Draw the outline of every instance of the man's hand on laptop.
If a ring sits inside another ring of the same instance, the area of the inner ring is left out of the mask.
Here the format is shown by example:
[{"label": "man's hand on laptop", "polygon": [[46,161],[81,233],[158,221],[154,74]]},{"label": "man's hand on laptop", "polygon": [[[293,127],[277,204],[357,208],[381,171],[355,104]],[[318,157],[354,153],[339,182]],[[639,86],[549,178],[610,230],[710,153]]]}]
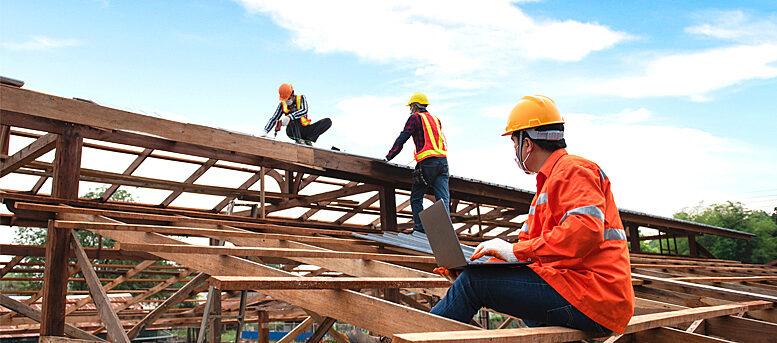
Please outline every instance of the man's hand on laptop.
[{"label": "man's hand on laptop", "polygon": [[454,282],[458,276],[461,272],[462,271],[451,271],[444,267],[438,267],[433,270],[433,273],[440,275],[452,282]]},{"label": "man's hand on laptop", "polygon": [[488,241],[483,242],[479,244],[470,259],[472,261],[484,256],[491,256],[507,262],[519,262],[513,252],[513,245],[499,238],[495,238]]}]

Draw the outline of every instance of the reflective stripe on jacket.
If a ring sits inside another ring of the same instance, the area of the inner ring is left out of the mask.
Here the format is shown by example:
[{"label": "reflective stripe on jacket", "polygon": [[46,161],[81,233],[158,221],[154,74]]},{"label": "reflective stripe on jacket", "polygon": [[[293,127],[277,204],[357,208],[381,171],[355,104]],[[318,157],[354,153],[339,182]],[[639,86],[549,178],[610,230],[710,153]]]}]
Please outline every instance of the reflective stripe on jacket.
[{"label": "reflective stripe on jacket", "polygon": [[568,155],[565,149],[559,149],[551,154],[537,174],[537,193],[533,199],[528,218],[519,236],[520,241],[512,246],[518,260],[528,259],[536,262],[529,266],[570,303],[591,319],[613,331],[620,333],[624,331],[634,311],[634,291],[631,283],[630,262],[625,232],[610,189],[610,181],[596,164],[578,156]]},{"label": "reflective stripe on jacket", "polygon": [[[296,95],[296,108],[295,112],[301,110],[303,105],[303,102],[302,95]],[[299,117],[302,126],[306,126],[310,124],[312,122],[307,116],[307,112],[305,112],[303,116]],[[283,114],[287,114],[291,111],[290,110],[284,100],[283,102],[281,102],[282,108]],[[297,118],[292,118],[295,119]]]},{"label": "reflective stripe on jacket", "polygon": [[447,144],[438,119],[434,116],[427,112],[418,112],[421,119],[424,138],[424,145],[422,149],[415,152],[415,160],[418,162],[429,157],[447,157]]}]

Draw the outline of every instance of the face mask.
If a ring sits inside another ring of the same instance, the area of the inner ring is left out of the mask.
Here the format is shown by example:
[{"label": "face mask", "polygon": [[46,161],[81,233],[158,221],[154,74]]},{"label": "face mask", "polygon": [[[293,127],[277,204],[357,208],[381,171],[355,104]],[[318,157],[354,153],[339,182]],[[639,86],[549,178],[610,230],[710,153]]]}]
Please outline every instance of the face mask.
[{"label": "face mask", "polygon": [[290,99],[285,100],[285,102],[287,106],[291,106],[293,102],[293,101],[290,97]]},{"label": "face mask", "polygon": [[536,174],[536,172],[533,172],[529,170],[528,169],[525,165],[525,163],[528,159],[531,153],[531,152],[527,153],[527,155],[525,159],[521,160],[518,158],[522,155],[523,139],[523,131],[520,131],[519,134],[518,139],[520,143],[518,150],[518,155],[515,159],[515,160],[519,167],[523,170],[525,174],[530,175]]}]

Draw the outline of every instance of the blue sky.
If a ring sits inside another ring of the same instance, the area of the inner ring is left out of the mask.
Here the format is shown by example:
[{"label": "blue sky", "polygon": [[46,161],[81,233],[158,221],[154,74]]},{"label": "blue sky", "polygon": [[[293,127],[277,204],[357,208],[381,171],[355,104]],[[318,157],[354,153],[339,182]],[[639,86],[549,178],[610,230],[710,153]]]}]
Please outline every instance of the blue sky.
[{"label": "blue sky", "polygon": [[[318,147],[337,146],[349,152],[376,157],[384,157],[407,117],[406,99],[417,90],[429,94],[431,112],[440,116],[449,141],[451,173],[533,190],[534,178],[523,175],[513,162],[510,140],[499,136],[512,105],[524,94],[544,94],[554,99],[567,120],[568,150],[599,163],[613,180],[616,201],[621,207],[668,216],[684,207],[730,200],[745,202],[748,207],[769,210],[777,206],[777,116],[777,4],[773,1],[402,1],[26,1],[0,0],[0,74],[26,81],[25,88],[66,97],[88,98],[107,106],[258,135],[277,103],[277,87],[287,81],[308,98],[312,120],[331,116],[335,126],[320,139]],[[396,162],[409,163],[413,147],[408,143]]]}]

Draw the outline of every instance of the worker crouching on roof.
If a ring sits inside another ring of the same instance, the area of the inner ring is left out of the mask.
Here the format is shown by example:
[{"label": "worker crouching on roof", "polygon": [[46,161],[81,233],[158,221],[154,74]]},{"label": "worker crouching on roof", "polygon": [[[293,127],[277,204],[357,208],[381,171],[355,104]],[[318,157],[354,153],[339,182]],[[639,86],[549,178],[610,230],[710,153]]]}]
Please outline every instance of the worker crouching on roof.
[{"label": "worker crouching on roof", "polygon": [[[530,325],[560,325],[604,335],[614,332],[623,333],[633,313],[635,300],[631,282],[629,254],[626,243],[626,235],[611,190],[610,180],[598,165],[584,158],[566,154],[564,135],[564,121],[553,101],[545,96],[526,96],[512,109],[504,135],[511,135],[519,167],[527,174],[536,174],[537,191],[530,208],[528,217],[519,233],[519,241],[512,244],[497,238],[481,243],[470,259],[489,256],[506,261],[533,261],[528,267],[465,268],[458,276],[445,297],[432,309],[432,313],[467,323],[482,306],[520,318]],[[453,279],[457,273],[438,267],[434,272]]]},{"label": "worker crouching on roof", "polygon": [[284,83],[279,88],[279,100],[281,101],[273,115],[265,126],[263,136],[266,136],[273,127],[275,127],[275,135],[285,124],[287,136],[299,144],[311,145],[316,142],[320,135],[327,131],[332,125],[331,119],[325,118],[316,122],[312,122],[308,117],[308,105],[304,95],[295,95],[292,85]]},{"label": "worker crouching on roof", "polygon": [[414,93],[407,104],[410,108],[410,115],[402,131],[389,152],[386,156],[386,160],[390,160],[400,153],[405,142],[412,136],[415,146],[415,159],[417,163],[412,178],[411,195],[410,199],[415,231],[424,232],[420,219],[419,214],[423,209],[423,196],[431,185],[437,201],[443,199],[447,209],[449,202],[449,174],[447,158],[447,143],[441,128],[441,124],[438,118],[428,112],[426,108],[429,104],[427,96],[422,93]]}]

